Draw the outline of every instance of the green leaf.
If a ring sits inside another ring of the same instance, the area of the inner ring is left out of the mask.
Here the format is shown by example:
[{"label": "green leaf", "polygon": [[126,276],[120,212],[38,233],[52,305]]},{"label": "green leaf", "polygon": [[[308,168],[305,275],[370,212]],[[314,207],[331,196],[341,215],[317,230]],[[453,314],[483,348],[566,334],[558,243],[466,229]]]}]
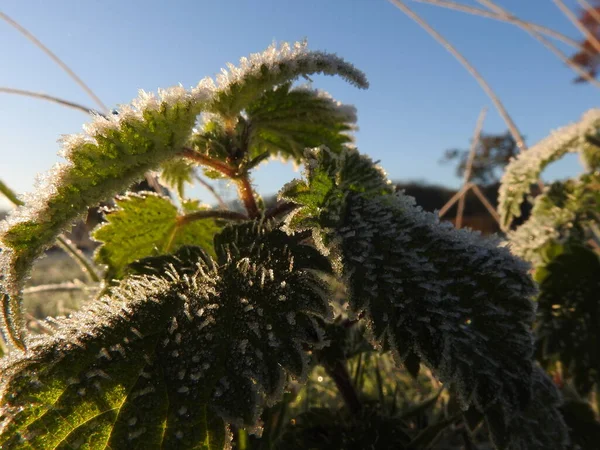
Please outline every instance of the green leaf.
[{"label": "green leaf", "polygon": [[545,267],[547,275],[541,283],[538,301],[536,332],[538,337],[538,353],[542,362],[546,363],[557,360],[561,362],[566,376],[572,377],[579,394],[588,394],[595,385],[600,385],[600,353],[598,349],[600,345],[600,304],[599,300],[600,284],[600,259],[596,253],[589,248],[576,244],[571,245],[567,244],[564,252],[557,257]]},{"label": "green leaf", "polygon": [[291,89],[291,83],[287,83],[265,93],[247,107],[246,112],[251,131],[249,139],[250,155],[254,157],[264,153],[293,159],[298,162],[302,161],[305,149],[325,145],[333,151],[340,151],[343,145],[353,141],[349,133],[355,129],[356,113],[354,107],[342,105],[335,101],[324,92],[305,88]]},{"label": "green leaf", "polygon": [[[281,241],[285,233],[260,225],[227,228],[229,236],[240,236],[222,253],[227,259],[216,264],[201,249],[184,247],[173,255],[163,255],[136,263],[140,272],[152,269],[162,276],[135,276],[126,278],[106,297],[90,303],[80,312],[56,322],[56,331],[50,336],[29,339],[27,352],[16,352],[0,362],[0,446],[7,449],[73,447],[86,444],[92,449],[127,448],[151,449],[168,448],[224,449],[230,441],[227,423],[253,428],[264,406],[279,401],[288,377],[301,378],[306,377],[308,358],[303,345],[321,345],[322,332],[313,318],[323,318],[331,313],[325,297],[326,288],[314,272],[320,265],[311,266],[299,243],[289,236],[289,244],[272,252],[261,245],[249,250],[242,246],[252,233],[260,240],[273,231]],[[237,253],[234,248],[244,248],[244,254]],[[296,266],[294,249],[299,252]]]},{"label": "green leaf", "polygon": [[[472,403],[481,410],[498,403],[498,419],[508,430],[526,407],[531,396],[533,339],[532,334],[534,284],[527,273],[528,267],[495,241],[485,239],[472,232],[454,229],[450,224],[439,222],[437,215],[425,212],[415,206],[413,199],[402,194],[393,194],[380,170],[374,168],[371,162],[352,149],[337,155],[322,149],[308,160],[306,191],[299,190],[294,183],[281,195],[301,206],[296,214],[314,211],[319,227],[314,232],[320,234],[323,247],[339,259],[339,267],[349,289],[351,310],[367,320],[374,340],[382,344],[387,342],[400,361],[404,361],[412,351],[445,383],[456,389],[465,407]],[[310,187],[314,179],[318,186],[326,174],[333,181],[329,191],[310,197]],[[522,436],[507,436],[516,443]]]},{"label": "green leaf", "polygon": [[229,72],[223,71],[217,78],[218,86],[216,96],[210,107],[210,111],[219,114],[225,119],[235,119],[242,110],[255,101],[266,91],[278,85],[293,81],[299,77],[319,73],[327,75],[338,75],[359,88],[365,88],[369,86],[364,74],[336,55],[322,52],[308,51],[306,42],[298,42],[292,45],[284,42],[279,49],[274,44],[261,54],[254,54],[249,58],[242,58],[239,68],[229,64]]},{"label": "green leaf", "polygon": [[188,443],[182,448],[197,448],[215,437],[222,439],[226,433],[224,422],[204,407],[190,409],[183,424],[179,418],[184,408],[189,408],[197,392],[186,395],[177,392],[178,387],[189,381],[181,381],[166,363],[169,357],[162,348],[162,342],[169,337],[177,321],[174,315],[184,304],[175,285],[158,279],[140,278],[115,290],[115,298],[105,298],[91,303],[81,312],[59,322],[55,333],[51,337],[31,339],[28,353],[14,352],[0,364],[0,447],[8,449],[37,448],[75,448],[84,445],[91,449],[120,448],[156,449],[169,442]]},{"label": "green leaf", "polygon": [[502,177],[499,192],[499,204],[498,208],[501,218],[501,225],[504,230],[508,230],[513,219],[521,215],[521,206],[532,185],[538,182],[540,174],[550,164],[570,152],[576,152],[580,153],[588,171],[593,172],[598,150],[595,145],[589,141],[588,136],[597,134],[600,127],[600,109],[592,109],[585,114],[579,122],[554,131],[551,135],[520,154],[508,164]]},{"label": "green leaf", "polygon": [[576,238],[582,241],[586,241],[585,230],[591,224],[597,223],[600,216],[600,173],[592,173],[583,175],[576,179],[555,182],[545,188],[544,192],[535,199],[533,208],[530,216],[525,223],[515,230],[507,233],[511,244],[511,250],[519,256],[532,263],[536,269],[543,266],[553,259],[553,255],[547,252],[560,251],[560,246],[562,242]]},{"label": "green leaf", "polygon": [[568,428],[563,419],[560,409],[562,402],[561,396],[553,382],[541,368],[535,367],[532,375],[531,398],[524,411],[517,415],[507,424],[504,416],[507,412],[502,410],[501,405],[496,404],[485,411],[486,422],[494,445],[499,449],[521,450],[570,449]]},{"label": "green leaf", "polygon": [[197,117],[212,93],[204,81],[188,92],[180,86],[160,92],[160,99],[142,91],[138,100],[133,102],[133,107],[125,106],[108,118],[96,116],[93,123],[85,128],[86,134],[67,136],[62,141],[62,153],[68,163],[57,166],[47,177],[46,185],[42,185],[25,201],[26,205],[18,208],[9,215],[7,226],[0,233],[0,244],[5,250],[0,256],[0,270],[5,276],[4,288],[10,299],[9,312],[13,317],[9,320],[5,317],[8,334],[17,345],[23,346],[21,307],[21,290],[32,263],[45,249],[53,244],[57,236],[85,211],[88,206],[94,205],[124,190],[149,170],[156,169],[161,162],[169,159],[179,152],[189,137]]},{"label": "green leaf", "polygon": [[123,278],[126,266],[137,260],[148,256],[172,252],[184,245],[198,245],[213,255],[212,244],[214,235],[220,228],[214,219],[206,219],[190,222],[179,221],[180,214],[176,206],[167,198],[151,192],[141,194],[131,194],[116,199],[116,208],[107,215],[107,222],[99,226],[93,233],[94,239],[103,243],[96,251],[95,258],[98,263],[107,265],[106,279]]},{"label": "green leaf", "polygon": [[180,198],[184,198],[185,184],[192,184],[194,179],[194,167],[192,163],[182,158],[176,158],[171,160],[163,162],[161,165],[161,173],[160,177],[164,184],[171,188],[176,190]]}]

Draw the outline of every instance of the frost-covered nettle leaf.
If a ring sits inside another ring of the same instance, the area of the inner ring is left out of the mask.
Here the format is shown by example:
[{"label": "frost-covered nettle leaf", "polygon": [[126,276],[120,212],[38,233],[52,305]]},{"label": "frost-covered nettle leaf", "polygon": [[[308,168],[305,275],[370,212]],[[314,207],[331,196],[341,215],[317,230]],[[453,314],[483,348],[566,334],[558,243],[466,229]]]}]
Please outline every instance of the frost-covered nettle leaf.
[{"label": "frost-covered nettle leaf", "polygon": [[238,114],[261,96],[266,91],[278,85],[295,80],[301,76],[305,77],[314,74],[338,75],[359,88],[368,88],[368,82],[364,74],[352,65],[336,55],[328,53],[308,50],[306,41],[292,44],[284,43],[278,48],[275,43],[262,53],[253,54],[248,58],[241,58],[239,68],[228,63],[228,71],[224,70],[217,77],[217,93],[209,109],[226,120],[233,121],[237,119]]},{"label": "frost-covered nettle leaf", "polygon": [[538,269],[549,261],[546,255],[545,249],[565,242],[576,235],[581,235],[581,240],[585,242],[585,229],[590,223],[597,222],[600,215],[600,173],[583,174],[577,179],[556,182],[544,188],[544,192],[536,198],[530,216],[527,221],[515,230],[507,232],[512,252],[530,262]]},{"label": "frost-covered nettle leaf", "polygon": [[[282,190],[279,195],[281,199],[290,200],[303,206],[292,211],[287,220],[288,228],[295,230],[312,230],[316,243],[321,243],[328,236],[320,232],[321,228],[337,227],[344,209],[347,196],[352,192],[360,192],[368,197],[394,193],[393,185],[386,177],[384,172],[367,157],[362,155],[357,150],[346,149],[338,154],[330,151],[325,146],[312,150],[306,150],[305,180],[295,180],[287,184]],[[324,254],[328,254],[330,249],[322,244],[320,249]]]},{"label": "frost-covered nettle leaf", "polygon": [[[53,321],[56,331],[50,336],[29,338],[27,352],[14,352],[0,364],[0,446],[7,449],[36,448],[74,448],[87,445],[91,449],[143,448],[220,449],[229,448],[230,437],[227,423],[254,428],[263,406],[280,400],[288,377],[306,377],[308,358],[303,345],[320,345],[322,333],[315,321],[330,314],[325,287],[313,271],[320,267],[307,256],[294,257],[295,252],[305,250],[294,237],[259,226],[228,227],[227,234],[241,238],[218,252],[221,257],[216,263],[197,247],[183,247],[173,255],[164,255],[135,262],[138,272],[158,274],[129,277],[111,292],[111,296],[92,302],[71,317]],[[273,252],[260,245],[248,251],[243,245],[251,235],[267,241],[270,230],[290,244]]]},{"label": "frost-covered nettle leaf", "polygon": [[567,126],[555,131],[549,136],[519,155],[508,164],[502,178],[499,193],[499,204],[498,208],[501,218],[501,225],[504,230],[508,230],[513,219],[521,215],[521,206],[533,183],[537,183],[541,173],[546,166],[570,152],[579,152],[586,169],[591,172],[598,169],[598,162],[600,158],[600,148],[598,138],[600,127],[600,109],[593,109],[584,114],[580,122]]},{"label": "frost-covered nettle leaf", "polygon": [[486,420],[492,441],[497,448],[516,450],[572,449],[567,427],[560,410],[563,401],[559,392],[553,382],[541,368],[535,366],[532,377],[532,396],[525,410],[516,416],[507,428],[501,413],[495,407],[486,412]]},{"label": "frost-covered nettle leaf", "polygon": [[142,194],[130,194],[115,199],[115,208],[106,215],[107,221],[93,231],[93,238],[103,244],[95,252],[96,261],[107,266],[106,278],[110,280],[123,277],[127,265],[139,259],[149,256],[172,252],[184,245],[198,245],[213,255],[212,244],[214,235],[220,228],[217,222],[210,218],[189,222],[180,220],[182,214],[189,213],[189,209],[181,214],[169,198],[153,193],[146,192]]},{"label": "frost-covered nettle leaf", "polygon": [[[530,399],[533,371],[532,364],[533,340],[530,328],[534,309],[531,299],[537,290],[527,273],[528,266],[492,240],[487,240],[472,232],[454,229],[449,223],[440,223],[436,215],[422,211],[409,196],[393,194],[381,172],[374,168],[366,169],[371,162],[352,149],[339,156],[321,149],[307,163],[306,182],[289,184],[281,196],[301,205],[297,214],[304,219],[294,223],[294,215],[289,221],[290,226],[316,223],[322,227],[323,242],[339,259],[339,264],[349,289],[350,305],[355,313],[365,316],[375,342],[388,343],[401,361],[413,352],[444,382],[454,386],[465,406],[473,403],[481,411],[494,412],[504,428],[513,429]],[[313,186],[317,187],[315,196],[309,193]],[[354,171],[345,165],[352,162]],[[311,212],[317,216],[305,219]]]},{"label": "frost-covered nettle leaf", "polygon": [[125,189],[149,170],[157,168],[159,163],[174,156],[188,140],[197,117],[212,94],[211,85],[203,80],[198,86],[190,90],[179,87],[159,91],[159,97],[141,91],[139,97],[129,106],[122,106],[117,113],[108,117],[96,116],[91,124],[84,127],[85,134],[66,136],[62,141],[62,155],[67,159],[67,163],[58,165],[38,185],[35,193],[24,198],[25,205],[14,210],[2,227],[0,235],[0,244],[5,250],[0,257],[0,269],[5,275],[4,288],[10,303],[3,308],[10,311],[11,317],[7,324],[8,331],[15,343],[22,345],[20,307],[22,285],[32,263],[48,246],[52,245],[57,236],[91,205],[95,204]]},{"label": "frost-covered nettle leaf", "polygon": [[[175,330],[178,322],[193,305],[184,298],[190,291],[189,285],[153,278],[136,278],[114,290],[113,297],[91,302],[82,311],[53,323],[57,330],[51,336],[30,338],[27,352],[14,352],[0,364],[0,447],[8,449],[85,448],[95,449],[120,448],[191,448],[222,449],[228,441],[226,425],[207,405],[208,392],[201,396],[202,387],[172,370],[172,357],[164,349],[164,340],[178,340]],[[192,392],[182,392],[185,385],[196,386]],[[194,362],[180,360],[178,367]]]},{"label": "frost-covered nettle leaf", "polygon": [[287,83],[265,93],[245,109],[250,126],[249,147],[250,157],[256,157],[262,154],[279,155],[286,159],[291,158],[298,162],[302,161],[305,149],[324,145],[334,151],[340,151],[343,145],[352,142],[352,136],[348,133],[355,130],[356,112],[354,107],[336,102],[325,92],[302,87],[292,89],[291,83]]},{"label": "frost-covered nettle leaf", "polygon": [[540,294],[538,298],[538,320],[536,325],[539,358],[546,367],[551,366],[558,361],[562,364],[564,377],[572,379],[579,393],[586,395],[592,390],[595,384],[600,385],[600,309],[600,260],[598,255],[591,249],[578,244],[571,245],[567,244],[563,252],[544,267],[544,274],[540,281]]},{"label": "frost-covered nettle leaf", "polygon": [[180,198],[184,198],[185,188],[185,184],[192,184],[194,180],[194,173],[195,169],[193,164],[182,158],[176,158],[169,160],[162,163],[160,169],[160,178],[163,183],[170,188],[176,190]]}]

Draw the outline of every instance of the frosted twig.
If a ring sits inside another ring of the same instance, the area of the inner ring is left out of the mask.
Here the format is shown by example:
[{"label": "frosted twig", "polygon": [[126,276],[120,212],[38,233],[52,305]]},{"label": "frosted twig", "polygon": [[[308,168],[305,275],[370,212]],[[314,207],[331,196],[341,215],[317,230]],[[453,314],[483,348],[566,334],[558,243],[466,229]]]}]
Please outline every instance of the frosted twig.
[{"label": "frosted twig", "polygon": [[495,105],[506,124],[518,147],[522,151],[527,148],[524,141],[523,137],[502,103],[489,84],[460,52],[441,35],[426,22],[409,8],[401,0],[388,0],[391,2],[422,27],[460,62],[476,80]]},{"label": "frosted twig", "polygon": [[211,210],[203,210],[197,211],[181,216],[177,217],[177,225],[180,226],[198,220],[209,219],[209,218],[229,220],[236,221],[241,221],[248,220],[248,216],[244,214],[238,212],[227,210],[221,210],[213,209]]},{"label": "frosted twig", "polygon": [[[600,88],[600,82],[590,75],[590,73],[574,62],[551,42],[538,32],[525,23],[518,25],[526,31],[553,53],[585,80],[597,87]],[[490,0],[476,0],[480,3],[486,6],[497,13],[509,18],[514,17],[513,15]]]},{"label": "frosted twig", "polygon": [[87,114],[103,115],[103,114],[92,108],[87,107],[77,103],[66,100],[61,98],[46,94],[38,92],[6,87],[0,87],[0,93],[12,94],[17,95],[25,96],[45,100],[78,110],[79,110]]},{"label": "frosted twig", "polygon": [[600,42],[596,36],[587,28],[565,4],[562,0],[553,0],[557,6],[563,13],[579,30],[586,38],[596,50],[600,54]]},{"label": "frosted twig", "polygon": [[65,63],[31,33],[25,28],[17,22],[2,12],[0,10],[0,18],[2,19],[15,28],[41,50],[66,72],[94,101],[106,114],[109,111],[107,107],[91,89],[71,70],[69,66]]},{"label": "frosted twig", "polygon": [[[481,111],[478,118],[472,139],[471,146],[465,170],[463,184],[464,185],[468,184],[470,180],[472,172],[472,168],[476,153],[479,145],[481,132],[487,112],[487,108],[484,107]],[[457,212],[455,224],[456,228],[461,228],[463,219],[466,196],[469,190],[465,190],[458,201]]]}]

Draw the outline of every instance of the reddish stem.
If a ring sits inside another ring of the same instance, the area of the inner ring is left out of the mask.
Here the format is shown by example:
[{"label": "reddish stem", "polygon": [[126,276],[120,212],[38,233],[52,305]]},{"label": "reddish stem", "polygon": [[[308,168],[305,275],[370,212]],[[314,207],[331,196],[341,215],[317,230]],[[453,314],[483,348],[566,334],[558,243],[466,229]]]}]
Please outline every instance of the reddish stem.
[{"label": "reddish stem", "polygon": [[254,191],[252,187],[248,178],[247,174],[239,177],[235,180],[238,188],[238,194],[244,205],[247,211],[250,218],[255,218],[260,215],[258,207],[255,200]]},{"label": "reddish stem", "polygon": [[217,171],[230,178],[234,178],[236,175],[235,169],[228,165],[220,161],[213,159],[194,150],[190,148],[184,148],[181,153],[182,156],[195,162],[201,165],[209,167]]}]

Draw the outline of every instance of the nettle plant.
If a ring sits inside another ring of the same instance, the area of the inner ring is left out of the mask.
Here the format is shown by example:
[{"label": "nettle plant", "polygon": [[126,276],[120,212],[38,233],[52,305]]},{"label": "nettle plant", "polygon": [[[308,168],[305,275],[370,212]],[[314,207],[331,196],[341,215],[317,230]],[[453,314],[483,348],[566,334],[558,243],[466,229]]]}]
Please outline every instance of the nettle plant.
[{"label": "nettle plant", "polygon": [[[496,448],[529,449],[568,448],[568,432],[558,409],[562,400],[552,381],[534,363],[533,319],[536,288],[525,264],[497,242],[438,221],[437,216],[420,210],[411,198],[396,192],[380,167],[351,146],[356,112],[320,91],[292,84],[300,77],[319,73],[340,76],[360,88],[367,88],[366,76],[336,55],[308,51],[305,44],[273,46],[222,73],[215,82],[206,78],[190,91],[178,86],[153,95],[142,92],[137,100],[109,117],[96,116],[84,134],[63,138],[63,154],[67,162],[53,170],[42,187],[11,214],[1,230],[2,308],[4,331],[14,349],[0,361],[0,447],[5,448],[219,449],[249,445],[233,438],[233,432],[246,431],[260,434],[262,412],[282,400],[291,383],[304,383],[319,354],[336,355],[340,306],[374,346],[392,354],[397,365],[426,365],[455,397],[460,411],[441,425],[484,418]],[[102,293],[70,316],[49,320],[50,335],[35,335],[25,331],[21,309],[22,289],[32,264],[85,209],[122,192],[148,170],[159,170],[179,192],[180,202],[152,193],[124,194],[93,235],[101,243],[95,259],[106,268]],[[441,431],[439,422],[418,435],[399,421],[367,419],[375,425],[349,431],[366,434],[340,448],[427,448],[430,442],[423,436]],[[197,165],[212,176],[230,179],[236,186],[246,213],[205,207],[186,197],[182,187]],[[291,159],[305,165],[304,177],[282,187],[277,204],[267,210],[251,184],[250,171],[271,156]],[[344,287],[343,304],[336,304],[332,286]],[[275,440],[261,448],[287,448]],[[393,443],[380,437],[387,432]]]},{"label": "nettle plant", "polygon": [[[597,401],[600,406],[600,129],[600,110],[595,109],[586,113],[579,122],[562,128],[513,160],[506,168],[499,194],[499,211],[514,253],[532,263],[535,279],[540,285],[536,325],[537,343],[537,358],[547,370],[554,373],[557,379],[567,383],[575,397],[589,398],[595,388]],[[533,183],[537,183],[541,173],[546,166],[568,153],[578,153],[585,169],[580,176],[550,184],[534,199],[530,217],[516,229],[511,230],[511,222],[521,214],[521,206]]]}]

